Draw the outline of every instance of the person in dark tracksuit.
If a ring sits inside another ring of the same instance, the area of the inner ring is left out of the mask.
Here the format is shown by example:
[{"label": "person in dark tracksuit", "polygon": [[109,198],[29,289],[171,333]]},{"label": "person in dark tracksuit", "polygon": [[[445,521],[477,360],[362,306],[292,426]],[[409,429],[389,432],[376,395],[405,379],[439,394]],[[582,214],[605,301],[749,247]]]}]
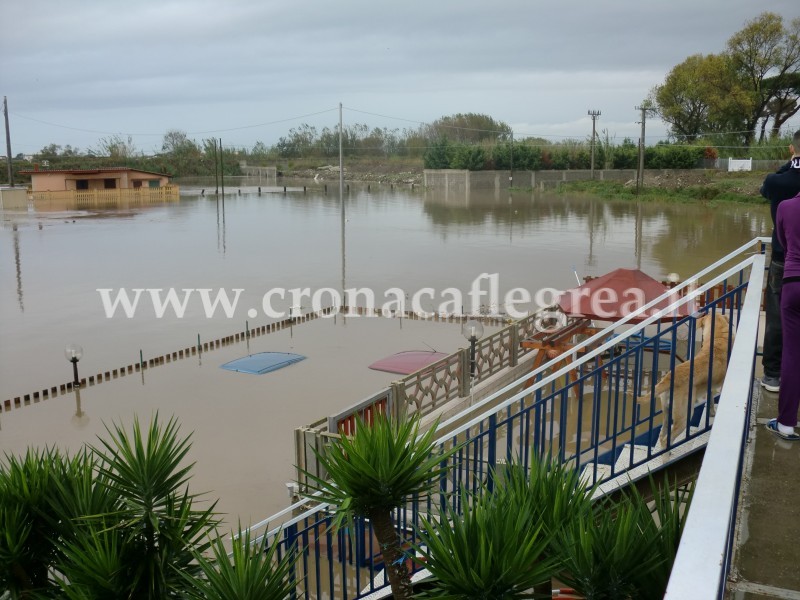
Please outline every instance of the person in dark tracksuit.
[{"label": "person in dark tracksuit", "polygon": [[784,250],[777,238],[774,228],[778,206],[783,201],[800,193],[800,129],[794,135],[789,148],[792,155],[791,160],[780,168],[777,172],[766,177],[759,193],[769,201],[773,224],[771,259],[768,274],[768,279],[765,297],[765,320],[764,349],[762,361],[764,373],[760,383],[767,391],[778,392],[780,388],[782,346],[783,340],[780,309],[780,299],[784,268]]}]

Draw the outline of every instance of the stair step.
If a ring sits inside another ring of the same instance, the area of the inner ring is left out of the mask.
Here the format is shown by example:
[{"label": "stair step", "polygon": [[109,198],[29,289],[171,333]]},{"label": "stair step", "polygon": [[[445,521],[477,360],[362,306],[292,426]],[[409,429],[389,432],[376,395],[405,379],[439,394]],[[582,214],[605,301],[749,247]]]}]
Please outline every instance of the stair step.
[{"label": "stair step", "polygon": [[[631,463],[631,455],[630,444],[625,444],[614,466],[614,471],[618,474],[628,469]],[[634,464],[639,464],[644,461],[647,460],[648,452],[652,453],[652,449],[645,445],[640,445],[638,444],[633,446],[633,460]]]},{"label": "stair step", "polygon": [[[611,477],[612,470],[610,465],[599,463],[600,464],[590,463],[585,465],[581,475],[581,482],[590,486],[597,482],[607,479]],[[596,481],[594,481],[595,473],[595,466],[596,468]]]}]

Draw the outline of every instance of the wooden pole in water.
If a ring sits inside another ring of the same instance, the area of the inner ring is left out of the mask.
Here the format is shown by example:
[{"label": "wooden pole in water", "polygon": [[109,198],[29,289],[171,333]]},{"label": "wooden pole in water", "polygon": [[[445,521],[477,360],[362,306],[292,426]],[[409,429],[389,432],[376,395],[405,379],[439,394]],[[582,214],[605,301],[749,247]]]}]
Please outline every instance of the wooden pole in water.
[{"label": "wooden pole in water", "polygon": [[213,154],[214,160],[215,186],[215,195],[219,195],[219,178],[218,165],[219,167],[217,148],[217,139],[212,137],[214,144]]},{"label": "wooden pole in water", "polygon": [[224,151],[222,145],[222,141],[219,137],[220,157],[220,172],[221,186],[223,201],[224,203],[224,195],[225,191],[224,184]]},{"label": "wooden pole in water", "polygon": [[12,165],[12,160],[11,143],[8,113],[7,99],[4,95],[3,108],[5,124],[6,139],[7,157],[7,166],[9,187],[14,188]]}]

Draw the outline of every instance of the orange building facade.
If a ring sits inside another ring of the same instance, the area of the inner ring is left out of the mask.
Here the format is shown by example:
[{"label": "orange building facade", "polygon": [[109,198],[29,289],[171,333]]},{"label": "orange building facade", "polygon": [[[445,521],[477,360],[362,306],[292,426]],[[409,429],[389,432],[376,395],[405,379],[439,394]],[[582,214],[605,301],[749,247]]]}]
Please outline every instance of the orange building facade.
[{"label": "orange building facade", "polygon": [[156,188],[169,186],[169,176],[165,174],[144,171],[122,167],[112,167],[103,169],[66,169],[21,171],[20,174],[31,176],[31,192],[42,192],[123,189]]}]

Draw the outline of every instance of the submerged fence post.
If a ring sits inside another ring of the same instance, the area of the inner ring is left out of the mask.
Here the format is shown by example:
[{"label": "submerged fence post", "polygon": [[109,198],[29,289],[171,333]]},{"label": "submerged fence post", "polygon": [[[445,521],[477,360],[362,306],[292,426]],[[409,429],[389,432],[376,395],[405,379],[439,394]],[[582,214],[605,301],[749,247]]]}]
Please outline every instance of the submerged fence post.
[{"label": "submerged fence post", "polygon": [[496,414],[492,414],[489,418],[488,439],[489,448],[488,446],[487,469],[487,488],[489,492],[492,492],[494,487],[494,473],[497,462],[496,452],[497,436],[497,418]]},{"label": "submerged fence post", "polygon": [[407,400],[405,393],[405,388],[403,380],[395,381],[390,384],[390,396],[392,400],[390,404],[391,408],[391,415],[394,419],[398,420],[406,416],[407,410],[406,404]]},{"label": "submerged fence post", "polygon": [[519,361],[519,356],[520,344],[518,327],[516,321],[510,325],[510,339],[509,343],[511,344],[510,353],[510,361],[509,365],[513,367],[517,366]]},{"label": "submerged fence post", "polygon": [[463,398],[469,396],[471,389],[470,364],[470,353],[469,349],[461,348],[458,351],[458,359],[459,363],[458,372],[458,378],[459,396]]}]

